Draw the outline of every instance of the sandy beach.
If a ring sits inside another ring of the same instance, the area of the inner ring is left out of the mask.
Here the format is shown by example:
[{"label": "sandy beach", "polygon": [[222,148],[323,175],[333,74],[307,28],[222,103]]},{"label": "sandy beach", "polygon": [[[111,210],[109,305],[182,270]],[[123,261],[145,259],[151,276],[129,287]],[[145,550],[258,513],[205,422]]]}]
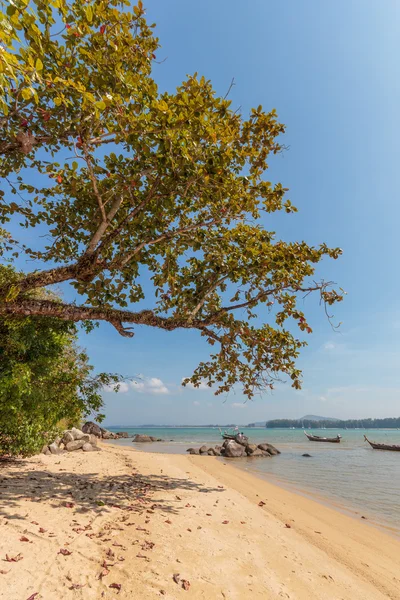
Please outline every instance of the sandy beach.
[{"label": "sandy beach", "polygon": [[249,597],[266,600],[279,598],[302,599],[359,600],[400,599],[400,541],[360,521],[252,476],[223,461],[210,457],[155,454],[103,444],[103,452],[65,454],[60,456],[39,456],[24,460],[0,464],[0,597],[8,600],[99,599],[124,599],[179,598],[235,600]]}]

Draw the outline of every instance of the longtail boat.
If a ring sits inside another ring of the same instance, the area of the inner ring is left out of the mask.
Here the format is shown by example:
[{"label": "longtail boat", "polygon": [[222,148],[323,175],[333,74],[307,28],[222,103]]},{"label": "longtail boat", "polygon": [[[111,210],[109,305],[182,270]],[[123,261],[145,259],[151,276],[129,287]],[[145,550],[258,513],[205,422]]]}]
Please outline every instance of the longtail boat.
[{"label": "longtail boat", "polygon": [[304,433],[306,436],[310,441],[319,442],[340,443],[341,439],[341,437],[339,433],[335,438],[322,437],[314,435],[308,434],[305,430]]},{"label": "longtail boat", "polygon": [[368,442],[373,449],[383,450],[394,451],[400,451],[400,445],[393,445],[371,442],[364,434],[364,440]]}]

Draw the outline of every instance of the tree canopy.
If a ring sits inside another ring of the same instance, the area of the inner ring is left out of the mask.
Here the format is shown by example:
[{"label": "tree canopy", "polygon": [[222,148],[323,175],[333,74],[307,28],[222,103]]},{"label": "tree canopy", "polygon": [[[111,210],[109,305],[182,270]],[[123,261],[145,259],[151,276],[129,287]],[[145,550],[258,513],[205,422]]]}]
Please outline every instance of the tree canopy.
[{"label": "tree canopy", "polygon": [[[0,286],[0,314],[13,318],[45,316],[75,322],[107,321],[125,336],[133,336],[132,325],[144,325],[170,331],[182,328],[197,330],[213,348],[209,357],[197,367],[189,380],[196,385],[205,380],[220,393],[228,391],[239,382],[249,398],[257,390],[272,386],[278,375],[287,374],[296,388],[301,385],[296,359],[305,342],[294,336],[284,322],[294,318],[302,332],[312,333],[305,316],[297,305],[298,297],[316,291],[327,306],[341,300],[343,295],[323,282],[311,281],[317,264],[324,257],[338,258],[341,249],[280,240],[263,226],[263,215],[278,211],[295,212],[282,184],[272,184],[266,177],[269,156],[282,150],[278,137],[285,131],[274,110],[266,113],[260,105],[245,116],[234,110],[229,99],[216,94],[210,81],[195,74],[187,77],[174,93],[160,92],[151,72],[160,46],[140,1],[133,7],[128,0],[14,0],[9,4],[0,0],[3,10],[0,35],[1,116],[0,171],[4,184],[1,198],[0,223],[4,227],[1,249],[4,259],[34,261],[35,269],[16,282],[11,280]],[[66,303],[34,297],[32,290],[68,281],[75,289],[78,302]],[[153,292],[145,296],[140,280],[144,275],[152,280]],[[147,301],[147,310],[134,310],[136,303]],[[17,225],[24,231],[23,239],[14,239]]]},{"label": "tree canopy", "polygon": [[[47,316],[16,317],[0,316],[0,455],[9,454],[29,455],[40,450],[45,442],[53,441],[56,434],[58,424],[62,419],[67,424],[78,424],[83,417],[95,411],[99,411],[102,405],[101,391],[103,386],[117,381],[117,376],[105,374],[94,375],[86,354],[76,344],[77,330],[74,323]],[[0,283],[11,278],[18,279],[17,274],[4,267],[0,267]],[[42,290],[35,290],[36,298],[51,298],[54,303],[58,301],[57,297]]]}]

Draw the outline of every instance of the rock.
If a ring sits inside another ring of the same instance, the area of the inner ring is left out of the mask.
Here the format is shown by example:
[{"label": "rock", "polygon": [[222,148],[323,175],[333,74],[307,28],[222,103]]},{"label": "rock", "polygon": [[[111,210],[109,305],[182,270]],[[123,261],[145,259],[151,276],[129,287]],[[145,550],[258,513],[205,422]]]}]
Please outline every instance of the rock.
[{"label": "rock", "polygon": [[301,455],[303,456],[301,457],[311,457],[311,455],[307,453],[305,453]]},{"label": "rock", "polygon": [[96,435],[92,434],[89,434],[89,443],[93,446],[97,446],[98,439]]},{"label": "rock", "polygon": [[215,447],[214,451],[214,455],[217,456],[221,456],[221,450],[217,447]]},{"label": "rock", "polygon": [[65,444],[61,442],[59,446],[60,451],[61,450],[64,450],[65,448]]},{"label": "rock", "polygon": [[245,447],[245,451],[247,455],[251,455],[255,452],[254,451],[258,449],[257,445],[255,444],[249,444]]},{"label": "rock", "polygon": [[245,448],[243,445],[239,444],[233,440],[229,440],[225,447],[225,449],[224,456],[229,457],[241,457],[243,456],[245,452]]},{"label": "rock", "polygon": [[[160,438],[156,438],[158,439],[155,441],[159,442],[163,442],[164,440]],[[171,440],[169,441],[173,441],[175,440]]]},{"label": "rock", "polygon": [[50,452],[49,448],[47,444],[45,445],[44,445],[41,451],[41,453],[47,455],[51,454],[51,450]]},{"label": "rock", "polygon": [[248,456],[251,457],[268,456],[270,455],[266,452],[261,450],[262,449],[257,448]]},{"label": "rock", "polygon": [[199,450],[200,450],[200,453],[206,453],[208,452],[208,448],[204,445],[202,446],[201,446]]},{"label": "rock", "polygon": [[79,440],[82,439],[85,434],[80,430],[74,427],[70,430],[70,432],[75,440]]},{"label": "rock", "polygon": [[199,455],[200,453],[198,449],[191,448],[187,450],[190,453],[188,454],[195,455]]},{"label": "rock", "polygon": [[143,443],[146,442],[151,442],[153,441],[150,436],[142,434],[136,434],[135,436],[134,434],[132,441],[135,442]]},{"label": "rock", "polygon": [[66,444],[66,450],[70,452],[73,451],[77,450],[82,448],[85,443],[85,441],[81,440],[75,440]]},{"label": "rock", "polygon": [[243,435],[242,433],[238,433],[235,437],[235,442],[243,446],[247,446],[249,442],[248,437]]},{"label": "rock", "polygon": [[62,439],[63,440],[61,440],[64,445],[68,444],[70,442],[74,441],[74,438],[71,432],[72,431],[66,430],[63,434]]},{"label": "rock", "polygon": [[222,447],[223,446],[218,445],[214,447],[216,448],[215,449],[220,451]]},{"label": "rock", "polygon": [[57,445],[58,446],[59,446],[61,442],[61,438],[59,436],[57,437],[56,438],[53,443]]},{"label": "rock", "polygon": [[129,438],[129,436],[128,432],[117,432],[116,435],[120,438]]},{"label": "rock", "polygon": [[195,451],[195,448],[191,447],[187,449],[187,452]]},{"label": "rock", "polygon": [[86,422],[82,427],[82,431],[83,433],[95,435],[97,437],[102,437],[101,429],[99,425],[94,422]]},{"label": "rock", "polygon": [[49,448],[51,454],[59,455],[62,451],[54,441],[52,444],[50,444],[48,448]]},{"label": "rock", "polygon": [[271,455],[276,455],[280,454],[280,451],[275,448],[275,447],[268,443],[263,443],[258,445],[258,448],[269,453]]},{"label": "rock", "polygon": [[103,428],[101,428],[102,438],[105,439],[116,439],[117,437],[117,435],[112,432]]},{"label": "rock", "polygon": [[149,436],[151,441],[154,442],[158,441],[157,440],[157,438],[153,436]]},{"label": "rock", "polygon": [[82,449],[84,452],[88,452],[93,451],[93,448],[91,444],[87,442],[83,444]]}]

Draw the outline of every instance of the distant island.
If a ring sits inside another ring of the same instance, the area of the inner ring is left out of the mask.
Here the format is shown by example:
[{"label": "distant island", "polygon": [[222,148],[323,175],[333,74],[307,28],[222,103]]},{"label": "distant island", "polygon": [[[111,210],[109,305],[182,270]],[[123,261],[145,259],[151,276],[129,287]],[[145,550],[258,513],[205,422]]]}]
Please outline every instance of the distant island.
[{"label": "distant island", "polygon": [[400,417],[373,419],[369,418],[363,419],[354,419],[342,420],[334,418],[320,417],[313,415],[308,415],[300,419],[278,419],[267,421],[265,425],[268,428],[300,428],[311,429],[322,428],[333,429],[344,428],[353,429],[357,428],[362,429],[395,429],[400,428]]}]

